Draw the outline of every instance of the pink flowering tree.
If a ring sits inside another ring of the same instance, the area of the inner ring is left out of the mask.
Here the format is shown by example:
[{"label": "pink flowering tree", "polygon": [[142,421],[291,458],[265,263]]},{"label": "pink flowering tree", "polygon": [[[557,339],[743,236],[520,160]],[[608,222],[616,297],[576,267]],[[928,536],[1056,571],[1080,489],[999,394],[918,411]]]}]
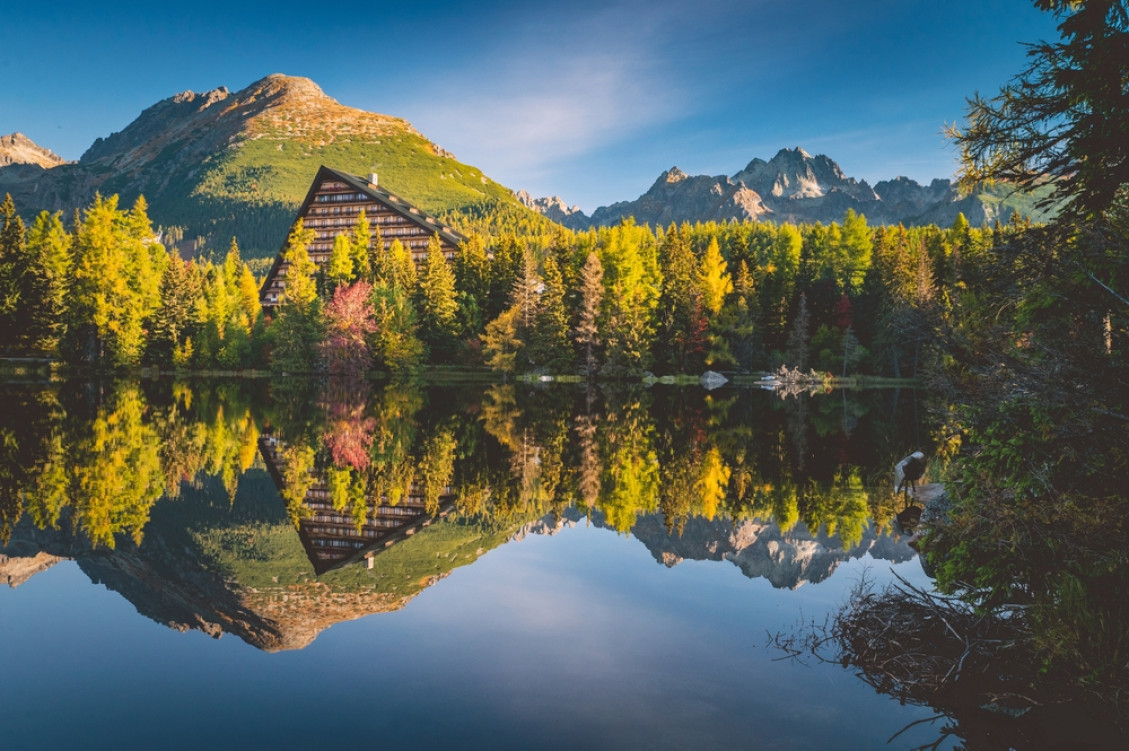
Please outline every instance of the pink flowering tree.
[{"label": "pink flowering tree", "polygon": [[367,282],[359,281],[351,285],[337,288],[325,312],[326,335],[320,346],[320,353],[327,366],[330,375],[353,377],[361,377],[370,365],[373,358],[368,338],[377,328],[374,318],[374,310],[370,299],[372,288]]}]

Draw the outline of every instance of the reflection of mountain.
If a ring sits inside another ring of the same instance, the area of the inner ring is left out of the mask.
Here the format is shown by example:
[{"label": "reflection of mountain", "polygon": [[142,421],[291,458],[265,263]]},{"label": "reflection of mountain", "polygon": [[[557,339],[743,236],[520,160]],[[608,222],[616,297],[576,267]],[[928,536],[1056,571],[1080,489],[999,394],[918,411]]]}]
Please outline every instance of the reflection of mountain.
[{"label": "reflection of mountain", "polygon": [[50,568],[63,559],[57,556],[50,555],[35,548],[25,551],[9,548],[7,554],[0,554],[0,584],[5,584],[14,588],[25,582],[33,576]]},{"label": "reflection of mountain", "polygon": [[[309,514],[299,519],[299,536],[316,573],[320,574],[363,560],[372,567],[375,555],[431,525],[434,520],[444,518],[455,508],[455,495],[448,485],[440,495],[438,510],[433,514],[428,511],[426,501],[419,485],[414,482],[405,497],[395,504],[366,497],[363,518],[359,524],[351,509],[335,508],[325,475],[315,475],[305,493],[303,503]],[[259,441],[260,450],[273,479],[281,492],[283,488],[282,472],[285,462],[281,454],[279,441],[273,436],[264,434]]]},{"label": "reflection of mountain", "polygon": [[[695,517],[687,520],[681,535],[669,532],[662,514],[639,515],[631,531],[632,536],[644,544],[658,562],[671,568],[684,560],[730,561],[749,578],[766,578],[774,587],[794,589],[808,582],[817,583],[829,578],[841,563],[870,554],[873,558],[898,563],[912,559],[916,554],[905,538],[891,534],[877,535],[872,522],[866,526],[860,543],[846,550],[837,536],[821,533],[813,536],[801,521],[785,533],[775,522],[744,520],[734,525],[729,519]],[[537,533],[553,533],[560,527],[549,517],[523,531]],[[582,518],[581,512],[573,508],[566,512],[564,520],[571,522]],[[607,527],[603,514],[593,512],[592,521],[596,526]]]},{"label": "reflection of mountain", "polygon": [[216,637],[230,632],[259,649],[274,651],[303,648],[334,623],[402,608],[415,594],[509,538],[513,531],[446,520],[432,524],[376,557],[371,568],[354,565],[317,576],[269,476],[255,469],[243,476],[233,503],[216,477],[183,490],[180,499],[166,499],[155,505],[141,545],[120,539],[117,549],[92,548],[81,538],[66,531],[39,530],[26,518],[17,525],[8,546],[0,547],[0,576],[17,584],[62,558],[72,558],[94,582],[120,593],[145,616],[177,630],[199,630]]}]

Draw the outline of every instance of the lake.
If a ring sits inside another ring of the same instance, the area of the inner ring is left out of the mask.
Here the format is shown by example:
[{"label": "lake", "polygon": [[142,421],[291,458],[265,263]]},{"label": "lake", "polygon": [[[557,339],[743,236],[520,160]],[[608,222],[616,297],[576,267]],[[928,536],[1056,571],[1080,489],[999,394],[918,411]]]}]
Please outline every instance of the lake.
[{"label": "lake", "polygon": [[937,741],[952,722],[929,707],[900,705],[837,664],[787,659],[770,638],[834,614],[863,577],[881,587],[896,573],[917,587],[931,584],[893,519],[892,463],[931,440],[917,394],[903,390],[784,395],[759,389],[515,384],[418,387],[326,384],[291,380],[5,384],[0,422],[0,634],[0,748],[9,749],[440,747],[465,748],[907,748]]}]

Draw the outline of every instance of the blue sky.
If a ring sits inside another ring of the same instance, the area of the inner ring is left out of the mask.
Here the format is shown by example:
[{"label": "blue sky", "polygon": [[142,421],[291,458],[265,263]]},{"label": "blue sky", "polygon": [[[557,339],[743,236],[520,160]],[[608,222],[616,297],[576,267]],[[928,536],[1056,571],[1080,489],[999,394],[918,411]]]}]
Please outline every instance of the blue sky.
[{"label": "blue sky", "polygon": [[961,118],[967,95],[993,92],[1026,64],[1023,43],[1055,37],[1053,18],[1036,10],[1029,0],[618,0],[539,2],[249,2],[202,0],[188,4],[5,0],[0,19],[0,135],[18,131],[68,159],[77,159],[96,138],[123,129],[145,108],[182,90],[239,89],[272,72],[311,78],[342,104],[405,118],[427,137],[505,185],[539,195],[558,195],[586,210],[641,195],[664,170],[676,165],[691,174],[734,174],[755,157],[768,159],[782,147],[800,146],[835,159],[848,175],[874,182],[903,174],[921,182],[954,174],[956,154],[941,136],[942,127]]}]

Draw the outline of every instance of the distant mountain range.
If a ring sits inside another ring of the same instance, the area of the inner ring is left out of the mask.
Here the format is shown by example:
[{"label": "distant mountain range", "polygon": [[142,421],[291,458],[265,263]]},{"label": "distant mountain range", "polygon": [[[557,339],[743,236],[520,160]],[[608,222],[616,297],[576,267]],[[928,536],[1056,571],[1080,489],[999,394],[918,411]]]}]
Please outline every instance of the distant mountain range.
[{"label": "distant mountain range", "polygon": [[507,216],[510,224],[551,220],[575,229],[615,224],[628,215],[650,225],[716,220],[764,220],[782,222],[838,222],[849,207],[867,216],[871,224],[890,223],[950,225],[960,211],[975,225],[1007,218],[1016,211],[1037,220],[1043,218],[1030,195],[1015,195],[1005,186],[984,188],[962,198],[948,180],[934,180],[927,187],[901,177],[871,185],[847,176],[829,156],[812,156],[801,148],[780,150],[770,161],[755,159],[731,176],[690,176],[675,167],[661,174],[652,187],[639,198],[599,208],[590,217],[558,198],[532,198],[528,193],[511,191],[434,144],[402,119],[342,106],[308,79],[275,74],[234,93],[223,87],[201,94],[186,91],[150,106],[122,131],[96,140],[77,162],[67,162],[19,133],[0,137],[0,195],[9,192],[26,218],[44,210],[69,212],[89,205],[95,194],[119,194],[126,207],[143,193],[155,225],[182,227],[185,245],[222,250],[236,236],[246,257],[274,257],[320,164],[356,174],[378,173],[382,182],[404,198],[465,232]]},{"label": "distant mountain range", "polygon": [[1007,220],[1015,211],[1039,221],[1048,216],[1034,204],[1044,193],[1020,195],[1006,185],[984,186],[962,197],[951,180],[935,179],[926,187],[904,176],[882,181],[871,187],[867,182],[846,176],[836,162],[824,155],[813,156],[799,147],[781,150],[770,160],[754,159],[732,176],[691,176],[676,167],[662,173],[648,191],[633,201],[624,201],[596,209],[590,217],[557,197],[536,199],[524,192],[516,194],[521,202],[549,218],[574,229],[618,224],[626,216],[653,226],[684,222],[741,220],[801,223],[841,221],[848,208],[865,215],[871,224],[951,225],[960,212],[974,225]]},{"label": "distant mountain range", "polygon": [[[791,529],[782,530],[777,522],[748,519],[736,521],[726,518],[710,519],[695,517],[688,519],[679,533],[673,535],[666,525],[667,520],[662,513],[638,514],[631,530],[631,536],[644,545],[658,563],[671,568],[685,560],[704,561],[726,561],[737,566],[747,578],[764,578],[776,588],[795,589],[807,583],[819,583],[829,578],[842,563],[869,555],[874,559],[898,563],[910,560],[917,554],[908,544],[909,536],[891,532],[880,535],[872,523],[864,527],[860,540],[848,548],[839,537],[821,530],[814,533],[799,521]],[[574,506],[526,525],[514,536],[517,540],[529,534],[555,534],[566,525],[584,522],[600,528],[612,529],[603,513],[595,509],[585,511]]]},{"label": "distant mountain range", "polygon": [[119,195],[127,206],[144,193],[154,224],[183,227],[185,238],[202,237],[221,252],[235,235],[246,256],[272,256],[277,252],[318,167],[323,164],[354,174],[376,173],[395,193],[432,214],[459,212],[479,216],[488,211],[506,210],[545,221],[522,206],[510,191],[428,140],[403,119],[342,106],[308,79],[272,74],[233,94],[223,87],[201,94],[185,91],[149,107],[122,131],[97,140],[77,162],[68,163],[18,133],[0,138],[0,195],[11,193],[19,211],[28,216],[45,209],[69,211],[88,205],[96,192]]}]

